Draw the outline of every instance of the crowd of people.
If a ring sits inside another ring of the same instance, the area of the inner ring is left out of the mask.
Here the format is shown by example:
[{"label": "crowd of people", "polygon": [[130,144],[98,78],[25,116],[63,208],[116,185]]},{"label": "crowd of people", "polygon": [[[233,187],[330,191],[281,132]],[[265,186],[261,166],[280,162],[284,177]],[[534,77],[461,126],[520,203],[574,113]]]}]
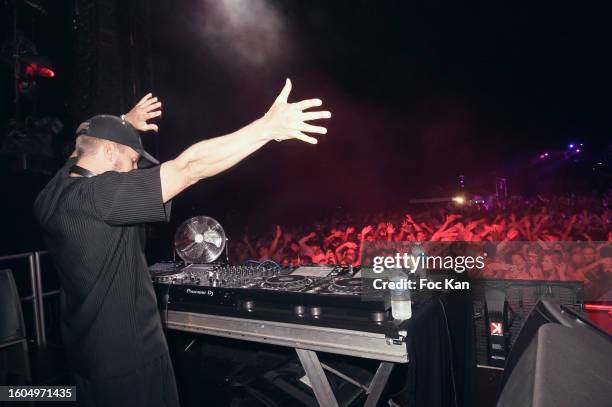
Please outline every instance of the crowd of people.
[{"label": "crowd of people", "polygon": [[281,265],[323,264],[360,265],[364,242],[438,242],[457,241],[480,242],[534,242],[521,245],[507,245],[489,263],[482,277],[496,278],[582,280],[595,284],[612,275],[612,263],[609,250],[612,234],[608,204],[612,198],[612,192],[606,196],[537,196],[528,199],[515,197],[507,200],[486,202],[482,200],[468,201],[461,205],[455,203],[413,206],[404,211],[370,214],[358,218],[345,214],[307,225],[287,227],[278,225],[266,235],[243,234],[239,242],[234,241],[230,247],[230,254],[234,262],[271,260]]}]

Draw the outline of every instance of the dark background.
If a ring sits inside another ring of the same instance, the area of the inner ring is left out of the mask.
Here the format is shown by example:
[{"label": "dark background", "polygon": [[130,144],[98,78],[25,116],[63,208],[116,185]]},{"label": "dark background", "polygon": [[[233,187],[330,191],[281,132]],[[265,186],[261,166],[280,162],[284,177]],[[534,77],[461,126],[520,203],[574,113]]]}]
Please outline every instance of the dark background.
[{"label": "dark background", "polygon": [[[72,149],[76,124],[96,113],[125,113],[145,92],[152,91],[164,102],[159,134],[142,135],[148,149],[162,161],[173,158],[193,142],[233,131],[264,114],[288,76],[295,86],[290,101],[319,96],[334,116],[327,124],[329,132],[314,146],[296,141],[270,144],[228,172],[194,186],[175,200],[172,224],[152,229],[153,237],[170,245],[176,225],[192,215],[206,214],[219,220],[232,235],[247,228],[268,231],[274,223],[310,223],[322,216],[340,212],[376,211],[402,207],[411,198],[452,196],[458,189],[457,176],[464,174],[469,193],[493,194],[495,177],[506,177],[510,194],[602,192],[610,186],[610,136],[612,129],[611,28],[608,8],[575,2],[541,2],[359,1],[197,0],[176,2],[118,1],[37,1],[44,13],[19,0],[18,28],[54,65],[56,78],[39,80],[37,97],[25,103],[23,117],[57,116],[65,129],[53,139],[51,160],[31,156],[25,169],[18,154],[3,154],[0,175],[4,191],[2,253],[42,248],[30,211],[34,197]],[[4,57],[0,70],[0,125],[5,135],[14,114],[11,62]],[[4,45],[11,40],[13,1],[1,1],[0,33]],[[582,153],[563,158],[570,142],[584,144]],[[542,152],[549,152],[550,159],[537,160]]]}]

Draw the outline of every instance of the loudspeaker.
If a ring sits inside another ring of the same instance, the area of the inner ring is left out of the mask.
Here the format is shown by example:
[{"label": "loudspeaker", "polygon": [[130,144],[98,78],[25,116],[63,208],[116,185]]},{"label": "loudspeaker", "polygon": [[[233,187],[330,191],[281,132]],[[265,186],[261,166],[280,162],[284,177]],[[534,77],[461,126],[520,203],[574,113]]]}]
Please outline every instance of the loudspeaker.
[{"label": "loudspeaker", "polygon": [[512,348],[507,358],[504,368],[504,376],[502,382],[502,386],[506,383],[519,359],[532,341],[541,326],[548,323],[556,323],[571,328],[587,327],[595,331],[600,330],[568,308],[555,301],[547,300],[538,302],[524,321]]},{"label": "loudspeaker", "polygon": [[[540,326],[532,340],[517,361],[502,391],[496,407],[547,407],[551,406],[562,407],[588,406],[593,407],[608,407],[612,398],[612,387],[611,383],[612,373],[612,340],[607,336],[584,325],[565,326],[558,323],[546,323]],[[543,312],[537,316],[545,316]]]}]

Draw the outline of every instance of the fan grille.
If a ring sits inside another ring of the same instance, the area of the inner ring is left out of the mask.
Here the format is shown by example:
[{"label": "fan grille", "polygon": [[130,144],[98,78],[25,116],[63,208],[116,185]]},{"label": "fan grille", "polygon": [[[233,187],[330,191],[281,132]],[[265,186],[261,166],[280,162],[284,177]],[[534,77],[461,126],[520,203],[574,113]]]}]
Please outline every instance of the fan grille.
[{"label": "fan grille", "polygon": [[197,216],[188,219],[180,225],[175,234],[174,240],[176,253],[187,263],[209,263],[215,261],[221,254],[225,248],[226,238],[223,228],[215,219],[205,216]]}]

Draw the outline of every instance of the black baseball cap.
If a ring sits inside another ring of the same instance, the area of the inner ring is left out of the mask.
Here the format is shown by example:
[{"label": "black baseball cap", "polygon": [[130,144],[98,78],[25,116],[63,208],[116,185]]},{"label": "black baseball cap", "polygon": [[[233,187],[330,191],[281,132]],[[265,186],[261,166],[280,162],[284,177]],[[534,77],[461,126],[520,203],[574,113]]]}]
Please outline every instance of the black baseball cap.
[{"label": "black baseball cap", "polygon": [[140,136],[137,130],[128,122],[116,116],[110,115],[96,115],[79,125],[76,136],[85,135],[111,141],[130,147],[140,155],[140,159],[138,164],[139,168],[145,168],[160,164],[160,162],[144,150]]}]

